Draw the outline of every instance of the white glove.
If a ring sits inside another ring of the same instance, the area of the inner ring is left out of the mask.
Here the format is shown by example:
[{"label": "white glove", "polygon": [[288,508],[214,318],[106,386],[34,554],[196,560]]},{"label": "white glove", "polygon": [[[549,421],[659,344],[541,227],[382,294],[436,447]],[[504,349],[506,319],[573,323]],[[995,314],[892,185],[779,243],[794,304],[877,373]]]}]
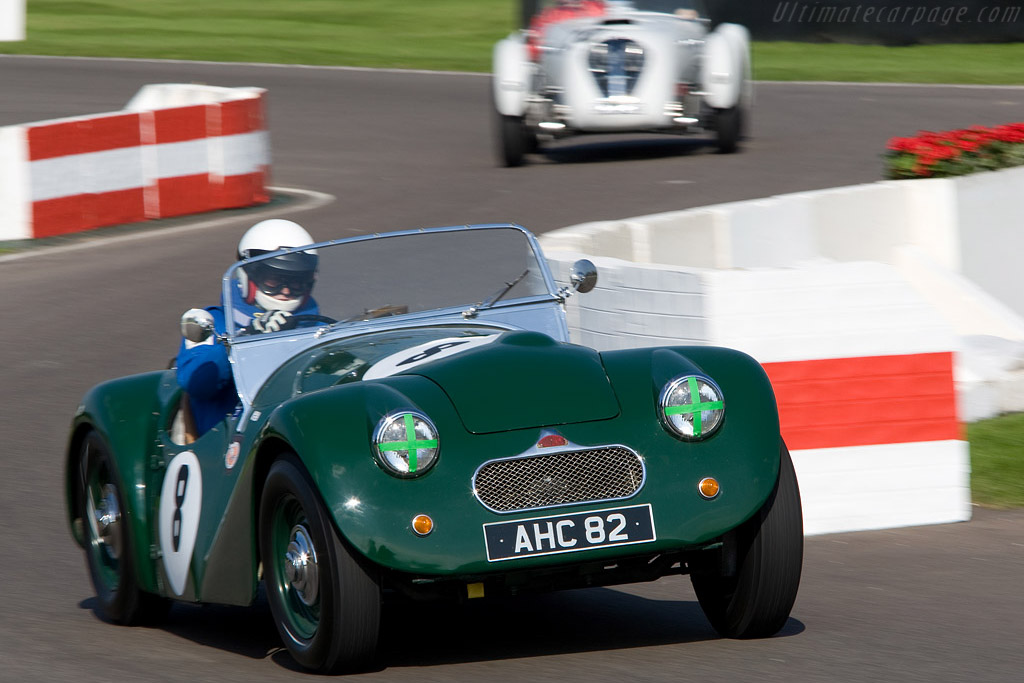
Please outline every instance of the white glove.
[{"label": "white glove", "polygon": [[274,311],[264,314],[263,316],[255,317],[250,327],[257,332],[263,333],[275,332],[293,328],[296,322],[290,319],[293,314],[283,311]]}]

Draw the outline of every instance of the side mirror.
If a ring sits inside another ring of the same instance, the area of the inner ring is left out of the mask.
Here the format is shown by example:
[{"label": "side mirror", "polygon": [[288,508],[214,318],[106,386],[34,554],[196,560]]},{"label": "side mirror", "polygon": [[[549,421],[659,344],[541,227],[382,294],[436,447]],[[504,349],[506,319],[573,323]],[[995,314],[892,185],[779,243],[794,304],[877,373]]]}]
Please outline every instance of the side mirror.
[{"label": "side mirror", "polygon": [[570,270],[570,282],[573,289],[581,294],[589,292],[596,286],[598,275],[595,265],[589,259],[580,259],[575,262]]},{"label": "side mirror", "polygon": [[181,333],[184,338],[195,343],[201,343],[207,340],[215,331],[214,319],[212,315],[209,311],[203,309],[193,308],[185,312],[182,316],[180,324]]}]

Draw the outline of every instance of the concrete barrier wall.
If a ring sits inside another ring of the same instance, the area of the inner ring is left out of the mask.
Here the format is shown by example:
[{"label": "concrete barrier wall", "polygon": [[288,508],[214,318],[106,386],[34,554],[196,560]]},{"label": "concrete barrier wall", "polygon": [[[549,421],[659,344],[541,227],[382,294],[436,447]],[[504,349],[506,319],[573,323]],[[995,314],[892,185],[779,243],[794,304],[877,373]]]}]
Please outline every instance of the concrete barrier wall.
[{"label": "concrete barrier wall", "polygon": [[0,0],[0,41],[23,41],[26,37],[26,0]]},{"label": "concrete barrier wall", "polygon": [[1016,168],[996,173],[976,174],[952,180],[956,202],[955,222],[960,227],[959,236],[960,272],[1020,315],[1024,315],[1024,279],[1020,271],[1020,262],[1024,254],[1024,168]]},{"label": "concrete barrier wall", "polygon": [[[699,275],[670,267],[654,265],[649,266],[627,263],[614,259],[594,257],[600,273],[598,286],[584,297],[576,298],[576,306],[567,307],[568,321],[574,341],[600,349],[628,348],[638,346],[657,346],[669,344],[706,344],[709,340],[704,291]],[[564,269],[567,282],[568,262],[559,264]]]},{"label": "concrete barrier wall", "polygon": [[821,260],[848,261],[876,261],[903,268],[900,250],[911,244],[938,267],[968,278],[987,296],[1024,319],[1024,290],[1016,276],[1019,254],[1024,253],[1024,167],[957,178],[887,181],[724,204],[635,218],[582,224],[545,234],[543,241],[546,251],[565,250],[638,262],[693,268],[784,268]]},{"label": "concrete barrier wall", "polygon": [[1024,168],[954,179],[882,182],[565,228],[540,237],[558,279],[566,282],[569,265],[580,256],[592,257],[600,272],[596,293],[571,298],[567,305],[572,339],[600,350],[669,344],[715,344],[741,349],[761,361],[775,387],[784,437],[792,450],[803,492],[806,531],[816,533],[957,521],[970,518],[969,457],[962,422],[1024,407],[1024,303],[1015,301],[1018,243]]},{"label": "concrete barrier wall", "polygon": [[30,239],[72,233],[99,227],[268,202],[269,140],[264,119],[263,89],[163,84],[144,86],[123,111],[1,127],[0,136],[0,240]]}]

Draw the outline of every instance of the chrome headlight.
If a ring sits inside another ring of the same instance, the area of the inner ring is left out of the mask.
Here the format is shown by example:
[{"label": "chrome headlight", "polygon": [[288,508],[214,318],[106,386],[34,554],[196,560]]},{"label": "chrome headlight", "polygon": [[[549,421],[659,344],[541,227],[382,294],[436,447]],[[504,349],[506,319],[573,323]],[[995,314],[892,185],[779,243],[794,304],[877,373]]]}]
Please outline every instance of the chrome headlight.
[{"label": "chrome headlight", "polygon": [[724,399],[720,388],[709,378],[698,375],[688,375],[674,379],[662,389],[659,399],[659,417],[662,423],[669,432],[682,439],[692,441],[706,438],[716,431],[724,418]]},{"label": "chrome headlight", "polygon": [[629,39],[613,39],[600,43],[592,44],[589,53],[588,65],[604,96],[625,96],[631,93],[644,66],[645,54],[643,47]]},{"label": "chrome headlight", "polygon": [[402,411],[387,415],[378,424],[374,432],[373,441],[377,457],[388,472],[398,477],[414,477],[422,474],[431,468],[436,462],[439,450],[439,441],[437,429],[429,419],[421,413],[413,411]]}]

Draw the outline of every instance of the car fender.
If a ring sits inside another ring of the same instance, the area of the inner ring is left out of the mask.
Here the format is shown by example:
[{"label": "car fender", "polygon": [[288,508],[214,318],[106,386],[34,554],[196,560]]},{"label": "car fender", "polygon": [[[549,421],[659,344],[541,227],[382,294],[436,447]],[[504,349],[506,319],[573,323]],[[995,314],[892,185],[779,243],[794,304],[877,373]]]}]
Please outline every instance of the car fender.
[{"label": "car fender", "polygon": [[507,116],[524,116],[532,69],[531,62],[528,57],[527,48],[522,36],[514,35],[497,42],[493,52],[493,72],[492,87],[495,106],[499,114]]},{"label": "car fender", "polygon": [[268,419],[261,441],[286,442],[303,464],[317,488],[340,533],[360,552],[373,558],[377,525],[382,524],[387,511],[366,503],[371,500],[400,500],[415,480],[399,479],[385,472],[373,453],[371,443],[374,430],[381,419],[390,413],[401,410],[414,410],[426,414],[444,431],[460,424],[454,408],[441,389],[428,379],[417,376],[395,376],[387,378],[337,386],[294,398],[279,406]]},{"label": "car fender", "polygon": [[722,390],[725,402],[725,419],[720,429],[707,440],[680,444],[683,450],[691,452],[700,461],[714,466],[708,471],[720,473],[738,495],[732,496],[730,505],[718,509],[718,520],[701,519],[710,526],[735,526],[753,515],[767,500],[778,477],[779,460],[778,455],[781,442],[779,415],[772,385],[763,368],[753,357],[734,349],[710,346],[685,346],[629,349],[602,352],[601,357],[624,406],[624,417],[641,425],[645,413],[655,420],[658,397],[663,387],[674,378],[691,374],[700,374],[710,377]]},{"label": "car fender", "polygon": [[[124,496],[123,518],[128,520],[137,579],[142,590],[158,592],[157,581],[150,553],[152,523],[147,503],[147,475],[150,459],[155,448],[154,434],[161,411],[158,407],[161,396],[175,391],[177,387],[166,371],[157,371],[125,377],[100,384],[87,392],[76,411],[65,456],[65,490],[66,510],[73,537],[80,546],[84,543],[80,523],[76,523],[77,498],[80,479],[78,456],[83,439],[90,430],[97,432],[110,450],[114,472]],[[140,406],[153,405],[152,410],[140,410]],[[140,416],[144,419],[124,419],[128,415]]]},{"label": "car fender", "polygon": [[749,33],[746,28],[737,24],[723,23],[707,36],[701,74],[706,101],[712,107],[718,109],[729,108],[741,103],[749,105],[751,92],[750,81]]}]

